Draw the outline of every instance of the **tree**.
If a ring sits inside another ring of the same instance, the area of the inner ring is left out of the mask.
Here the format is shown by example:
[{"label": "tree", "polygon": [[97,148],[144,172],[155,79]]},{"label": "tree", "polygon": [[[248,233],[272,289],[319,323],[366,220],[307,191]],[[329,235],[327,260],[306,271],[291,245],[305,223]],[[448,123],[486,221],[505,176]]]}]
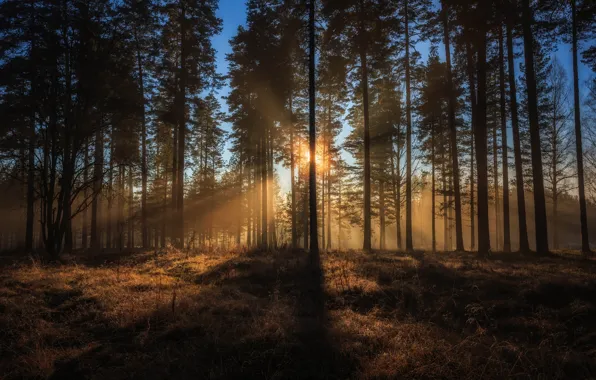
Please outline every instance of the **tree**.
[{"label": "tree", "polygon": [[534,64],[534,40],[532,28],[533,20],[533,15],[529,0],[522,0],[522,15],[524,47],[524,59],[526,71],[526,88],[528,100],[528,107],[531,148],[534,196],[535,217],[536,249],[538,253],[543,254],[549,253],[548,244],[547,224],[544,185],[542,170],[542,157],[540,139],[538,112],[538,100],[536,88],[536,80]]},{"label": "tree", "polygon": [[315,80],[315,56],[316,52],[315,37],[315,0],[310,0],[309,3],[309,150],[310,154],[309,175],[309,203],[310,225],[310,254],[313,259],[318,259],[319,252],[318,241],[317,214],[316,189],[316,143],[315,106],[316,93]]}]

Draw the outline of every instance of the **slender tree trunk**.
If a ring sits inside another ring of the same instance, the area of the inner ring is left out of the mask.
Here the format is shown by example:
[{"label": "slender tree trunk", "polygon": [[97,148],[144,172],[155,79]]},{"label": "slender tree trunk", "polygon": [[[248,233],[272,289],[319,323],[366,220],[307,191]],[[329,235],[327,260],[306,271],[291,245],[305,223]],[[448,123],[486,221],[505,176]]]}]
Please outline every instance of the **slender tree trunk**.
[{"label": "slender tree trunk", "polygon": [[[508,67],[508,77],[510,93],[510,108],[513,139],[515,164],[518,217],[519,247],[519,252],[529,252],[529,247],[526,216],[524,184],[519,126],[517,103],[516,77],[515,70],[513,41],[512,32],[513,25],[512,15],[508,15],[506,33],[507,45]],[[511,8],[514,5],[510,4]]]},{"label": "slender tree trunk", "polygon": [[33,112],[29,133],[27,172],[27,198],[26,221],[25,247],[27,251],[31,251],[33,247],[34,217],[35,196],[34,192],[35,188],[34,186],[35,176],[35,143],[36,139],[35,126],[35,114]]},{"label": "slender tree trunk", "polygon": [[590,251],[587,221],[587,210],[585,192],[584,176],[583,153],[581,119],[580,99],[579,92],[578,57],[578,53],[577,42],[578,38],[577,33],[577,21],[576,0],[571,0],[572,10],[572,39],[573,61],[574,102],[575,133],[576,141],[576,158],[578,170],[578,188],[580,208],[580,216],[582,240],[582,254],[587,255]]},{"label": "slender tree trunk", "polygon": [[511,252],[510,229],[509,194],[508,153],[507,128],[506,109],[505,75],[504,66],[504,51],[502,26],[499,26],[499,31],[498,35],[499,41],[499,76],[500,98],[500,110],[501,132],[502,158],[503,184],[503,252]]},{"label": "slender tree trunk", "polygon": [[141,178],[142,182],[141,197],[141,222],[142,244],[142,248],[148,248],[149,244],[147,217],[147,183],[148,179],[147,160],[147,130],[146,125],[145,102],[144,77],[144,73],[142,61],[141,50],[138,43],[138,39],[135,32],[135,37],[137,40],[137,44],[136,48],[137,52],[137,64],[139,79],[139,86],[141,102],[142,102],[140,109],[141,121]]},{"label": "slender tree trunk", "polygon": [[289,99],[290,123],[290,165],[291,187],[291,234],[292,248],[296,249],[298,244],[297,239],[296,202],[295,177],[295,164],[294,141],[293,102],[292,95]]},{"label": "slender tree trunk", "polygon": [[380,249],[385,251],[386,247],[386,235],[385,231],[386,227],[385,212],[385,194],[384,185],[385,185],[382,179],[379,183],[379,203],[380,207],[379,208],[380,230]]},{"label": "slender tree trunk", "polygon": [[[88,156],[89,144],[87,138],[85,141],[84,163],[83,176],[83,180],[85,188],[84,187],[83,194],[84,202],[87,202],[88,194],[87,187],[88,177],[89,155]],[[87,208],[86,205],[82,213],[82,234],[81,238],[82,242],[82,249],[87,249],[88,242],[87,241],[88,234],[87,227]]]},{"label": "slender tree trunk", "polygon": [[312,261],[317,263],[319,252],[318,241],[316,187],[316,128],[315,124],[316,120],[316,112],[315,63],[316,46],[315,43],[315,0],[310,0],[309,3],[309,147],[310,153],[309,176],[309,193],[310,227],[310,252]]},{"label": "slender tree trunk", "polygon": [[487,88],[487,70],[486,66],[487,38],[486,30],[481,30],[477,48],[478,50],[477,75],[478,83],[477,108],[477,122],[475,126],[475,136],[478,188],[477,192],[478,200],[478,250],[480,255],[487,255],[490,251],[489,210],[487,152],[487,102],[486,98]]},{"label": "slender tree trunk", "polygon": [[[447,185],[446,176],[447,178],[445,163],[445,144],[442,138],[441,157],[441,169],[442,191],[442,197],[443,205],[442,203],[443,227],[443,251],[448,251],[448,231],[447,208]],[[442,125],[440,125],[438,129],[443,130]]]},{"label": "slender tree trunk", "polygon": [[396,182],[397,186],[396,197],[396,227],[397,249],[400,250],[402,249],[402,238],[401,215],[401,192],[402,184],[401,161],[401,156],[402,152],[401,143],[400,125],[398,124],[397,136],[396,157]]},{"label": "slender tree trunk", "polygon": [[497,134],[497,118],[495,113],[493,126],[492,130],[493,134],[492,142],[493,154],[493,180],[495,215],[495,247],[498,252],[500,245],[500,230],[499,226],[500,222],[499,217],[499,211],[500,207],[499,202],[498,177],[498,157]]},{"label": "slender tree trunk", "polygon": [[431,219],[431,229],[432,249],[432,253],[436,252],[436,232],[435,203],[436,199],[435,176],[435,134],[434,121],[431,121]]},{"label": "slender tree trunk", "polygon": [[363,106],[364,140],[364,225],[363,248],[365,252],[370,252],[372,248],[371,241],[371,177],[370,154],[370,135],[369,112],[368,66],[367,57],[367,46],[365,41],[363,20],[362,19],[364,10],[364,6],[361,0],[359,13],[361,18],[359,30],[360,46],[361,86]]},{"label": "slender tree trunk", "polygon": [[558,149],[557,144],[557,130],[556,123],[557,117],[555,108],[555,114],[553,118],[552,131],[552,158],[551,162],[552,178],[552,198],[553,202],[552,209],[552,230],[553,248],[558,250],[558,230],[557,226],[558,218],[558,191],[557,184],[558,180],[557,171],[557,153]]},{"label": "slender tree trunk", "polygon": [[261,137],[260,148],[261,192],[261,249],[268,249],[268,192],[268,188],[267,157],[267,136],[268,126],[266,126]]},{"label": "slender tree trunk", "polygon": [[178,144],[177,151],[178,157],[176,171],[177,169],[176,198],[176,221],[175,228],[176,232],[174,236],[178,248],[184,248],[184,241],[185,237],[184,228],[184,182],[185,160],[185,145],[186,123],[186,112],[187,68],[187,63],[188,49],[186,37],[186,10],[184,4],[181,9],[180,32],[181,36],[180,47],[180,70],[179,93],[178,126]]},{"label": "slender tree trunk", "polygon": [[[327,206],[328,210],[327,229],[327,250],[329,251],[332,245],[331,228],[331,217],[332,213],[331,206],[331,185],[332,181],[331,172],[331,139],[330,137],[327,146],[328,153],[327,168]],[[329,136],[331,136],[330,129],[329,131]]]},{"label": "slender tree trunk", "polygon": [[339,250],[343,249],[342,248],[342,197],[341,178],[338,174],[338,182],[337,180],[338,188],[338,204],[337,208],[338,216],[338,241],[337,245]]},{"label": "slender tree trunk", "polygon": [[127,244],[129,249],[134,249],[134,226],[133,211],[134,213],[133,206],[134,200],[133,183],[132,166],[129,166],[128,171],[128,190],[129,194],[128,205],[128,242]]},{"label": "slender tree trunk", "polygon": [[457,146],[457,132],[455,116],[455,108],[456,98],[453,83],[451,65],[450,40],[449,29],[449,16],[446,1],[442,0],[444,23],[444,40],[447,69],[447,83],[449,95],[449,123],[451,150],[451,156],[453,171],[453,177],[455,204],[456,251],[464,251],[462,218],[461,197],[460,185],[459,166],[459,158]]},{"label": "slender tree trunk", "polygon": [[100,212],[101,208],[100,201],[100,193],[102,189],[103,177],[103,135],[101,127],[97,129],[95,136],[94,170],[93,187],[94,196],[92,201],[91,218],[91,222],[90,245],[92,249],[100,249],[100,234],[98,221],[100,218]]},{"label": "slender tree trunk", "polygon": [[533,36],[532,32],[533,18],[529,0],[523,0],[522,3],[524,47],[526,73],[526,85],[528,101],[528,109],[530,125],[530,133],[534,196],[535,219],[536,249],[539,254],[545,254],[549,252],[548,241],[547,220],[543,176],[542,155],[540,141],[539,120],[538,116],[537,93],[534,63],[533,42]]},{"label": "slender tree trunk", "polygon": [[475,81],[474,74],[474,65],[473,54],[470,42],[466,41],[467,76],[470,94],[471,116],[471,128],[470,151],[470,215],[471,227],[470,231],[471,243],[471,250],[473,251],[476,247],[476,231],[475,224],[476,220],[475,199],[475,165],[474,161],[475,153],[475,132],[477,121],[477,102]]},{"label": "slender tree trunk", "polygon": [[113,212],[114,184],[114,161],[113,157],[114,149],[114,132],[112,127],[110,139],[110,156],[109,169],[108,196],[106,228],[106,247],[109,248],[115,247],[113,236]]},{"label": "slender tree trunk", "polygon": [[408,12],[409,14],[408,0],[405,0],[405,22],[405,62],[406,96],[406,117],[407,121],[406,140],[407,150],[406,167],[406,251],[413,251],[412,218],[412,126],[411,103],[411,89],[410,66],[410,46],[409,23]]}]

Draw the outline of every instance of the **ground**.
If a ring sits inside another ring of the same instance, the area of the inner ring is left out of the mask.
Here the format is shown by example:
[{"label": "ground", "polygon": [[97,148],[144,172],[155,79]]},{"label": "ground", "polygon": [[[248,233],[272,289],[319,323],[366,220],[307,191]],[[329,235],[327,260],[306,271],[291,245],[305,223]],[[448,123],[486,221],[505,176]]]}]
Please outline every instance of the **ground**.
[{"label": "ground", "polygon": [[330,252],[313,261],[303,252],[237,252],[189,253],[174,252],[88,253],[64,257],[60,263],[43,264],[33,257],[9,256],[0,261],[0,378],[103,379],[163,379],[167,378],[252,379],[452,378],[465,379],[494,378],[594,378],[596,374],[596,262],[565,255],[538,257],[503,254],[480,260],[471,253],[421,253],[413,255],[391,252],[367,254],[359,252]]}]

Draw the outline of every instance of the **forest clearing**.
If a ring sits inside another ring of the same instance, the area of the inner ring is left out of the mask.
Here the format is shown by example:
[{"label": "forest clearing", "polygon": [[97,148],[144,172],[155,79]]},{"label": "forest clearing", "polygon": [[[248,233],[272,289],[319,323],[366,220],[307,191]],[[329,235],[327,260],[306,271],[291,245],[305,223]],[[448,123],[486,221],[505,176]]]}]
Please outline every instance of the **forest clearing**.
[{"label": "forest clearing", "polygon": [[60,264],[44,264],[31,257],[4,257],[0,274],[0,371],[3,379],[40,378],[64,379],[195,378],[226,379],[359,378],[543,378],[592,378],[596,373],[596,284],[595,263],[568,252],[544,257],[496,254],[481,260],[471,253],[408,254],[389,252],[366,254],[358,251],[321,253],[321,277],[304,251],[187,253],[174,250],[167,252],[141,252],[64,255]]}]

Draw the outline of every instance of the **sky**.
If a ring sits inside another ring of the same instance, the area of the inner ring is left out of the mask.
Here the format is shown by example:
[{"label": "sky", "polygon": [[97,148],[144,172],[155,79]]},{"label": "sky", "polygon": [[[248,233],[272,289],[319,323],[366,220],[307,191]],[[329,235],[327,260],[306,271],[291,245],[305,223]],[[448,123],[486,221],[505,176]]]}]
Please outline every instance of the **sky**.
[{"label": "sky", "polygon": [[[228,71],[228,64],[226,60],[226,55],[231,52],[229,41],[236,33],[239,26],[246,24],[246,5],[245,0],[219,0],[218,16],[223,20],[223,28],[222,33],[213,38],[213,45],[216,50],[216,58],[217,72],[223,75],[227,75]],[[571,46],[566,44],[559,44],[554,54],[562,65],[567,73],[570,86],[572,83],[572,63]],[[580,62],[579,69],[580,91],[585,96],[585,83],[590,79],[594,77],[594,73],[587,67]],[[280,166],[277,168],[281,179],[281,186],[284,191],[289,190],[289,174],[287,169]],[[230,91],[229,87],[225,85],[218,92],[222,111],[227,114],[228,108],[224,98]],[[416,49],[421,53],[423,62],[426,61],[430,44],[427,42],[421,42],[416,45]],[[350,128],[345,122],[344,127],[342,132],[339,137],[340,141],[349,134]],[[224,160],[230,159],[229,144],[226,142],[226,148],[224,152]],[[439,46],[439,57],[444,60],[444,49]],[[229,131],[232,126],[228,123],[224,123],[222,127]],[[346,159],[350,159],[347,152],[342,156]],[[513,133],[509,133],[510,139]],[[517,68],[520,66],[516,63]],[[508,145],[512,145],[511,141]]]}]

